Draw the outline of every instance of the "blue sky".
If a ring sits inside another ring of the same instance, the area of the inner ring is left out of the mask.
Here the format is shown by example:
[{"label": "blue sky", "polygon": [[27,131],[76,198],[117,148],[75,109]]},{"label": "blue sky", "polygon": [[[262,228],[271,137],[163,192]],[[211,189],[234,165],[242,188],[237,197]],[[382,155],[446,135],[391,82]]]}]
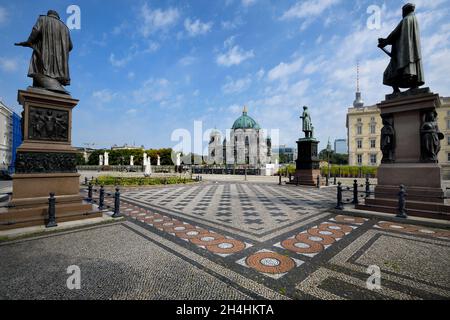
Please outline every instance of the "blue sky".
[{"label": "blue sky", "polygon": [[[361,61],[361,87],[366,104],[378,103],[391,89],[382,85],[382,74],[389,61],[377,47],[377,38],[387,36],[400,20],[403,1],[350,0],[255,0],[127,1],[123,0],[57,1],[0,1],[0,99],[16,111],[22,111],[16,101],[17,89],[25,89],[32,81],[26,76],[31,50],[12,46],[14,42],[26,40],[37,17],[51,8],[58,11],[64,22],[67,18],[66,8],[73,3],[81,8],[81,29],[71,31],[74,48],[70,58],[72,84],[68,89],[80,102],[74,111],[73,144],[96,143],[95,147],[108,147],[113,144],[134,143],[148,148],[173,147],[178,143],[171,140],[172,131],[182,128],[193,131],[194,121],[202,121],[204,130],[216,127],[224,132],[242,112],[243,105],[247,105],[251,116],[265,129],[280,129],[280,143],[293,146],[300,135],[300,111],[303,104],[310,107],[317,136],[325,147],[328,138],[346,138],[345,118],[346,110],[353,102],[356,83],[356,61]],[[450,0],[416,0],[417,13],[421,27],[426,84],[443,96],[450,96]],[[373,4],[380,8],[381,26],[375,29],[367,27],[368,9]]]}]

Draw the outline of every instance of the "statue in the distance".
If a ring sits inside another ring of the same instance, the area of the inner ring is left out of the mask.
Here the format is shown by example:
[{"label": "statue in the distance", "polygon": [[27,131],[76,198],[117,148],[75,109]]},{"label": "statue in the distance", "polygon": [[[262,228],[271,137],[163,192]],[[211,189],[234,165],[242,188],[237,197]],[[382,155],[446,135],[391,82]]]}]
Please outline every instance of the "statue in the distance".
[{"label": "statue in the distance", "polygon": [[28,74],[33,80],[33,87],[45,89],[60,93],[69,94],[63,86],[70,85],[69,62],[69,53],[73,47],[68,27],[61,21],[57,12],[53,10],[49,10],[46,16],[41,14],[34,26],[27,41],[14,44],[18,46],[29,47],[33,49],[33,53],[31,59]]},{"label": "statue in the distance", "polygon": [[303,109],[304,110],[302,116],[300,117],[302,120],[302,130],[305,134],[305,138],[310,139],[314,138],[313,137],[313,132],[314,128],[313,128],[311,119],[309,111],[307,106],[304,106]]},{"label": "statue in the distance", "polygon": [[[403,19],[390,35],[386,39],[382,38],[378,39],[378,47],[391,57],[390,63],[384,73],[383,84],[393,87],[394,93],[401,93],[400,88],[415,89],[425,84],[421,52],[419,25],[416,17],[414,13],[415,9],[415,4],[408,3],[402,7],[403,15]],[[391,53],[384,48],[390,44],[392,47]]]}]

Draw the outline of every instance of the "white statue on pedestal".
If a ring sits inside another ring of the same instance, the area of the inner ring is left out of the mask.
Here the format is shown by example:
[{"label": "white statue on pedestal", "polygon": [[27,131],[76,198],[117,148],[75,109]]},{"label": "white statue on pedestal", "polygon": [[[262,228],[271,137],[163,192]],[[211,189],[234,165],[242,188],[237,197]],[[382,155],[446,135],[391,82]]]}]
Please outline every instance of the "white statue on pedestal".
[{"label": "white statue on pedestal", "polygon": [[99,155],[99,166],[103,166],[103,155]]},{"label": "white statue on pedestal", "polygon": [[180,166],[181,164],[181,153],[177,153],[176,166]]},{"label": "white statue on pedestal", "polygon": [[150,175],[152,173],[151,170],[151,158],[147,156],[147,153],[144,153],[143,166],[144,164],[144,174],[146,175]]},{"label": "white statue on pedestal", "polygon": [[160,163],[160,157],[161,156],[157,155],[157,166],[158,166],[162,165]]},{"label": "white statue on pedestal", "polygon": [[104,156],[104,165],[107,166],[109,165],[109,153],[105,151]]},{"label": "white statue on pedestal", "polygon": [[134,156],[130,156],[130,166],[134,166]]}]

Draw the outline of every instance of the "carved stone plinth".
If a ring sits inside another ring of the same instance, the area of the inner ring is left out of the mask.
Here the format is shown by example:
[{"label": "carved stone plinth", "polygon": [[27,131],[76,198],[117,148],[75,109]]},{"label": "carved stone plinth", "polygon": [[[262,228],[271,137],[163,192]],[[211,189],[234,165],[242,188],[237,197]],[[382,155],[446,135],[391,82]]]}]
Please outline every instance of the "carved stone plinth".
[{"label": "carved stone plinth", "polygon": [[298,155],[296,163],[296,172],[294,177],[293,184],[297,184],[297,178],[299,185],[313,186],[317,186],[317,176],[320,175],[320,161],[318,157],[318,147],[319,141],[312,138],[305,138],[297,141],[298,151]]},{"label": "carved stone plinth", "polygon": [[[378,170],[378,184],[375,189],[375,199],[366,200],[366,204],[358,206],[359,209],[396,213],[398,202],[399,185],[404,184],[407,194],[407,209],[409,215],[423,216],[444,219],[450,219],[450,207],[446,205],[441,180],[441,168],[436,159],[442,135],[437,127],[437,123],[432,115],[440,104],[439,95],[431,93],[428,88],[424,88],[414,94],[391,97],[377,105],[380,109],[383,120],[389,119],[388,123],[384,121],[385,127],[392,126],[395,133],[391,151],[388,143],[386,149],[382,151],[385,156]],[[428,145],[430,141],[434,142],[432,146]]]},{"label": "carved stone plinth", "polygon": [[23,143],[17,150],[16,167],[16,172],[13,176],[13,193],[8,212],[0,212],[0,229],[6,228],[4,222],[10,223],[9,228],[20,227],[45,223],[47,213],[48,199],[50,193],[55,193],[56,203],[56,219],[60,221],[67,221],[90,217],[101,216],[101,213],[92,214],[93,210],[92,205],[83,201],[79,193],[79,175],[76,168],[76,150],[71,145],[71,134],[72,110],[79,102],[67,95],[54,93],[29,87],[28,90],[18,90],[18,101],[23,107],[22,119]]}]

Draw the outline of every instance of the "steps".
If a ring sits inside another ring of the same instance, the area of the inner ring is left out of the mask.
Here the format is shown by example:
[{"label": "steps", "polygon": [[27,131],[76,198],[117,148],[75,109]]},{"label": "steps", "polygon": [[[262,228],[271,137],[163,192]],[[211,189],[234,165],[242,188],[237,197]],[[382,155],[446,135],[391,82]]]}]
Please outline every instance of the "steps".
[{"label": "steps", "polygon": [[[10,208],[7,210],[2,210],[0,213],[0,230],[7,230],[32,226],[45,225],[48,218],[48,206],[37,206],[39,207],[27,208]],[[77,204],[64,204],[56,205],[56,223],[94,218],[102,216],[102,211],[99,211],[90,204],[83,201],[83,203]]]},{"label": "steps", "polygon": [[[450,207],[444,204],[438,203],[431,203],[412,201],[407,201],[406,206],[407,214],[412,216],[435,219],[450,220]],[[398,213],[398,200],[390,199],[371,199],[369,198],[365,200],[365,204],[359,204],[354,208],[361,210],[372,211],[384,213],[389,213],[395,215]]]}]

